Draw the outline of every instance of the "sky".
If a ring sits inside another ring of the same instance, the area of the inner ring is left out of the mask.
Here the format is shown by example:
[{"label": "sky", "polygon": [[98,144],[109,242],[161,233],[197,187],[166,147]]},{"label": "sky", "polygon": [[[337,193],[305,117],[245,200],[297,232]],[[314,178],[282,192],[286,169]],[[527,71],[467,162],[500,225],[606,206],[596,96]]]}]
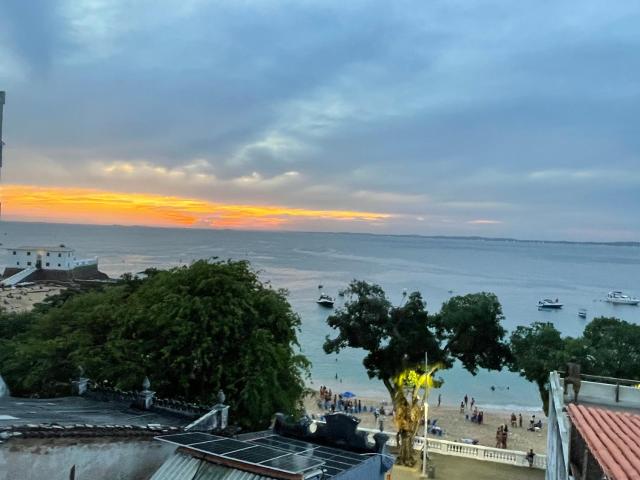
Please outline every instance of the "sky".
[{"label": "sky", "polygon": [[2,215],[9,220],[226,228],[369,232],[389,234],[456,235],[597,241],[640,241],[640,4],[633,2],[572,1],[396,1],[146,0],[3,0],[0,18],[0,90],[6,90]]}]

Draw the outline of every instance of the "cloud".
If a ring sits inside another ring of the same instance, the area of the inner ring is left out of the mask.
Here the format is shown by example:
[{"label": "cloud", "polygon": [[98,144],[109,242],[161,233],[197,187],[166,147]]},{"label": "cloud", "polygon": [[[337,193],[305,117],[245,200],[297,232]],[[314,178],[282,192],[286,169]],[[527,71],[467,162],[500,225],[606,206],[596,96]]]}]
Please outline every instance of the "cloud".
[{"label": "cloud", "polygon": [[[389,221],[369,225],[362,221],[352,228],[392,233],[475,234],[482,225],[471,221],[501,219],[490,228],[502,235],[579,239],[609,239],[610,234],[636,240],[640,235],[640,220],[624,212],[640,204],[640,138],[637,134],[640,61],[639,7],[630,2],[611,5],[573,0],[557,3],[488,1],[481,5],[444,1],[354,2],[322,1],[244,2],[84,0],[7,1],[0,33],[0,87],[7,90],[4,178],[10,183],[148,194],[240,205],[282,205],[309,210],[367,210],[395,215]],[[331,229],[332,225],[318,221],[301,226]]]},{"label": "cloud", "polygon": [[476,220],[472,220],[465,222],[471,225],[498,225],[503,223],[504,222],[498,220],[482,219],[474,219]]}]

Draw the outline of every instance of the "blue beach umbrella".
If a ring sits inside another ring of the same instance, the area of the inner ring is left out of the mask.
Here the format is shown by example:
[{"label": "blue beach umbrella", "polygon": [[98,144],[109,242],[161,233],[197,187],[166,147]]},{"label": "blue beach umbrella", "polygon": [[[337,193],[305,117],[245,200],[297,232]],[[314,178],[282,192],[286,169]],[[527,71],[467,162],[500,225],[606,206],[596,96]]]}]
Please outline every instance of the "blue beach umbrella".
[{"label": "blue beach umbrella", "polygon": [[352,398],[357,396],[352,392],[348,391],[347,391],[342,394],[343,399],[344,398]]}]

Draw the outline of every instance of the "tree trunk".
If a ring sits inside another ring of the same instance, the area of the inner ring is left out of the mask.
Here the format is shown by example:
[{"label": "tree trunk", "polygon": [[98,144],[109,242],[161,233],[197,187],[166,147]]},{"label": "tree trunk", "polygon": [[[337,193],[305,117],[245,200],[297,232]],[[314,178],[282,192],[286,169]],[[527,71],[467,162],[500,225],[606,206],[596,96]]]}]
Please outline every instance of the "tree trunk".
[{"label": "tree trunk", "polygon": [[546,383],[544,384],[538,382],[538,387],[542,402],[543,406],[543,410],[544,414],[548,417],[549,413],[549,391],[546,387]]},{"label": "tree trunk", "polygon": [[399,433],[400,440],[399,453],[396,463],[410,467],[415,466],[417,460],[416,459],[415,451],[413,445],[415,434],[406,430]]},{"label": "tree trunk", "polygon": [[410,402],[405,398],[401,391],[397,391],[392,395],[394,406],[395,417],[394,418],[398,433],[397,437],[399,448],[399,453],[396,464],[412,467],[416,464],[416,453],[413,447],[414,438],[419,427],[422,416],[422,410],[419,402],[412,398]]}]

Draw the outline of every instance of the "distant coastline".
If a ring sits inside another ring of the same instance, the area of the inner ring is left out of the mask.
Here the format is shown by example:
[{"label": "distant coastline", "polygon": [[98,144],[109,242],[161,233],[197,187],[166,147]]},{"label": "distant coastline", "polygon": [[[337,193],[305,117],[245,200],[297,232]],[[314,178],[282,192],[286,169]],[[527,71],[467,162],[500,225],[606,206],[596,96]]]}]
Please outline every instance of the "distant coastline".
[{"label": "distant coastline", "polygon": [[438,235],[404,234],[330,231],[281,230],[267,230],[216,228],[188,227],[155,226],[139,225],[78,223],[8,220],[3,220],[0,224],[0,231],[2,223],[18,223],[40,225],[59,225],[101,227],[135,228],[144,229],[179,230],[218,231],[248,232],[257,233],[281,233],[331,235],[360,236],[403,238],[414,238],[444,240],[490,241],[495,242],[537,244],[591,245],[600,246],[627,247],[640,247],[640,241],[582,241],[560,240],[525,239],[506,237],[496,237],[453,235]]}]

